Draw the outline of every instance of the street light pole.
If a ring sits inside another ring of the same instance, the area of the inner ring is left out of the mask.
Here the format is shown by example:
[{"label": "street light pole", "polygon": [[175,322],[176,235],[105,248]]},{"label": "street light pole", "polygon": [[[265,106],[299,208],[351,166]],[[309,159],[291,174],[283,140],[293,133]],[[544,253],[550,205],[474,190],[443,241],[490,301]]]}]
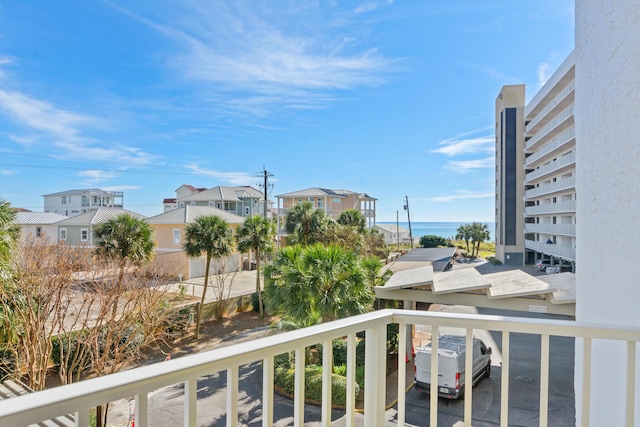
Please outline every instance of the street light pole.
[{"label": "street light pole", "polygon": [[408,196],[405,196],[405,203],[404,208],[407,212],[408,222],[409,227],[410,245],[411,249],[413,249],[413,239],[411,225],[410,216],[409,205]]}]

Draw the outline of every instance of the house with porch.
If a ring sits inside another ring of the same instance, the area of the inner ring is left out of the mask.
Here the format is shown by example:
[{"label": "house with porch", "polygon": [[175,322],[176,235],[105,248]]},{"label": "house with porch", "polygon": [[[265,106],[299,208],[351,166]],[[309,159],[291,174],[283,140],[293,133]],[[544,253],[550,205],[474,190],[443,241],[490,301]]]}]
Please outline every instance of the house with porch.
[{"label": "house with porch", "polygon": [[57,233],[57,237],[56,241],[63,241],[68,244],[73,245],[83,245],[89,247],[93,247],[95,238],[93,233],[95,226],[99,224],[117,217],[123,214],[128,214],[138,219],[146,219],[146,216],[121,208],[107,208],[103,207],[86,213],[67,218],[56,223]]},{"label": "house with porch", "polygon": [[42,212],[18,211],[13,222],[15,226],[19,227],[21,238],[26,239],[36,238],[37,239],[48,239],[54,242],[57,238],[57,223],[68,218],[66,216],[51,212]]},{"label": "house with porch", "polygon": [[[246,217],[256,215],[264,215],[265,204],[264,193],[250,186],[217,186],[209,189],[203,188],[198,188],[185,184],[177,189],[175,198],[164,199],[163,204],[165,213],[177,208],[181,208],[187,206],[206,206],[219,209],[242,217]],[[268,209],[268,216],[272,216],[270,210]],[[267,209],[270,203],[267,200]]]},{"label": "house with porch", "polygon": [[123,192],[115,191],[108,191],[97,188],[89,189],[75,189],[43,195],[44,201],[44,211],[56,213],[69,217],[79,215],[102,208],[123,208],[123,200],[124,196]]}]

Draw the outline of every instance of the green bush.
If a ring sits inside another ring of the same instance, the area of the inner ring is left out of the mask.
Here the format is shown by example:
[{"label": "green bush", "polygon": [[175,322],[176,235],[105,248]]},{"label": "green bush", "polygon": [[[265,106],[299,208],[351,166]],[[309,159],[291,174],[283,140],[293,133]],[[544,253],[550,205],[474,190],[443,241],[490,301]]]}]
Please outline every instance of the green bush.
[{"label": "green bush", "polygon": [[176,335],[176,336],[184,334],[189,327],[192,314],[192,311],[195,306],[188,306],[176,310],[172,310],[164,322],[164,328],[168,335]]},{"label": "green bush", "polygon": [[14,376],[16,372],[17,368],[16,361],[16,354],[14,350],[10,348],[0,348],[0,381],[4,380],[5,378]]},{"label": "green bush", "polygon": [[399,336],[399,325],[396,323],[392,323],[387,325],[387,353],[390,354],[398,352]]},{"label": "green bush", "polygon": [[[252,310],[255,312],[259,312],[259,296],[257,292],[255,292],[251,294],[251,300]],[[267,313],[266,312],[266,307],[264,299],[264,293],[262,302],[263,308],[263,312]]]},{"label": "green bush", "polygon": [[447,246],[447,240],[441,236],[431,235],[423,235],[419,241],[420,245],[424,248],[433,248],[441,246]]},{"label": "green bush", "polygon": [[[305,398],[318,402],[322,402],[322,367],[318,366],[310,366],[305,369]],[[277,388],[281,391],[289,395],[294,396],[295,377],[295,369],[275,368],[274,381]],[[332,404],[341,405],[345,405],[346,401],[346,389],[347,381],[345,377],[333,373],[331,377],[332,385]],[[355,397],[359,392],[359,387],[356,383],[355,390]]]},{"label": "green bush", "polygon": [[62,356],[66,358],[66,368],[73,371],[74,374],[79,371],[83,371],[90,366],[90,352],[88,346],[84,341],[86,335],[86,331],[77,331],[64,335],[54,336],[52,339],[52,352],[51,356],[54,364],[54,371],[59,373],[61,364],[61,351],[63,352]]}]

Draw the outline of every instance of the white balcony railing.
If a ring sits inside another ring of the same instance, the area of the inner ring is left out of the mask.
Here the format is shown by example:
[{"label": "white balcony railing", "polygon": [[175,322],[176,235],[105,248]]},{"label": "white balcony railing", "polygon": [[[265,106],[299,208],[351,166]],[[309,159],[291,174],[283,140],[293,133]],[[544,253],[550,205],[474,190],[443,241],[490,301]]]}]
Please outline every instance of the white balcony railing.
[{"label": "white balcony railing", "polygon": [[[570,321],[401,310],[383,310],[367,314],[226,347],[103,377],[14,398],[0,402],[0,426],[23,426],[75,412],[77,426],[89,426],[89,407],[135,395],[135,426],[148,426],[148,393],[161,387],[177,384],[184,384],[184,426],[195,426],[198,409],[197,378],[216,372],[226,371],[226,414],[215,414],[216,419],[226,415],[226,426],[238,425],[238,404],[239,366],[258,361],[263,364],[261,409],[263,426],[273,426],[274,386],[273,378],[274,356],[295,350],[295,383],[296,396],[293,401],[294,426],[304,425],[304,356],[306,347],[319,343],[330,349],[333,338],[347,336],[347,379],[346,426],[355,426],[355,359],[356,333],[366,330],[364,425],[368,427],[382,427],[385,421],[386,355],[386,324],[399,323],[400,348],[407,348],[406,333],[409,324],[430,325],[432,334],[437,335],[440,329],[447,327],[464,328],[469,347],[474,329],[487,330],[501,334],[500,425],[507,426],[509,420],[510,334],[532,334],[540,337],[540,363],[538,419],[540,426],[553,425],[549,418],[549,399],[550,337],[573,337],[583,339],[583,349],[582,389],[575,389],[576,400],[581,400],[581,420],[589,420],[591,372],[592,340],[606,339],[627,343],[627,357],[634,362],[636,345],[640,340],[640,327],[618,328]],[[329,426],[331,422],[330,352],[323,352],[322,426]],[[437,362],[437,352],[433,351],[432,366],[429,425],[438,425]],[[405,404],[406,376],[398,375],[397,388],[398,394],[396,426],[405,426]],[[635,375],[627,373],[627,388],[618,391],[626,406],[626,414],[630,414],[633,424]],[[478,420],[472,421],[472,387],[466,387],[464,394],[464,425],[477,425]],[[472,352],[466,352],[466,371],[471,372]],[[401,350],[398,357],[398,366],[406,366],[405,354]],[[625,369],[635,369],[632,364]]]},{"label": "white balcony railing", "polygon": [[554,235],[564,235],[575,236],[575,232],[576,228],[575,224],[543,224],[525,223],[525,233],[542,233]]},{"label": "white balcony railing", "polygon": [[553,256],[567,260],[576,260],[576,252],[575,248],[566,246],[562,246],[555,244],[550,244],[540,241],[536,241],[525,239],[525,248],[552,256]]},{"label": "white balcony railing", "polygon": [[574,106],[571,105],[561,112],[553,119],[539,130],[531,139],[526,142],[525,147],[526,150],[532,150],[536,148],[540,142],[550,137],[555,136],[556,132],[556,129],[573,117],[574,111]]},{"label": "white balcony railing", "polygon": [[535,118],[528,123],[525,129],[525,134],[529,134],[549,113],[553,109],[557,107],[570,93],[574,91],[575,87],[575,81],[572,80],[569,84],[558,93],[549,103],[546,107],[537,114]]},{"label": "white balcony railing", "polygon": [[525,198],[528,199],[538,197],[542,195],[545,195],[575,189],[575,176],[569,176],[571,177],[561,178],[554,182],[542,184],[538,187],[533,188],[525,191]]},{"label": "white balcony railing", "polygon": [[533,184],[537,180],[544,177],[547,177],[553,174],[557,174],[559,171],[567,169],[568,166],[573,166],[575,169],[575,162],[576,154],[575,152],[571,152],[556,159],[556,160],[541,166],[537,169],[525,175],[525,184]]},{"label": "white balcony railing", "polygon": [[576,201],[574,200],[561,201],[563,202],[542,204],[537,206],[529,206],[525,207],[525,216],[529,216],[545,214],[562,213],[576,213]]},{"label": "white balcony railing", "polygon": [[575,128],[573,126],[556,136],[547,143],[525,159],[525,167],[531,168],[537,163],[552,157],[557,152],[570,146],[575,146]]}]

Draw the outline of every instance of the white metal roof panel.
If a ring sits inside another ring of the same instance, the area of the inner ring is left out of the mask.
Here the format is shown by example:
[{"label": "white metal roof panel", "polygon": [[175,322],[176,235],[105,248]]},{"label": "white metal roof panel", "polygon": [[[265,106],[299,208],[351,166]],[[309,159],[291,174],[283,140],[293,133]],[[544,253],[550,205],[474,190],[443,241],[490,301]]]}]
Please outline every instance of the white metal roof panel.
[{"label": "white metal roof panel", "polygon": [[490,285],[489,281],[475,269],[471,268],[466,268],[464,269],[456,270],[434,274],[432,292],[435,294],[439,294],[459,292],[463,292],[488,288]]},{"label": "white metal roof panel", "polygon": [[413,288],[433,284],[433,269],[431,265],[427,266],[395,272],[389,279],[384,286],[385,289],[398,289]]},{"label": "white metal roof panel", "polygon": [[551,294],[558,289],[545,282],[520,270],[510,270],[484,275],[485,279],[491,283],[488,294],[488,297],[492,299],[516,297],[528,296],[546,294]]}]

